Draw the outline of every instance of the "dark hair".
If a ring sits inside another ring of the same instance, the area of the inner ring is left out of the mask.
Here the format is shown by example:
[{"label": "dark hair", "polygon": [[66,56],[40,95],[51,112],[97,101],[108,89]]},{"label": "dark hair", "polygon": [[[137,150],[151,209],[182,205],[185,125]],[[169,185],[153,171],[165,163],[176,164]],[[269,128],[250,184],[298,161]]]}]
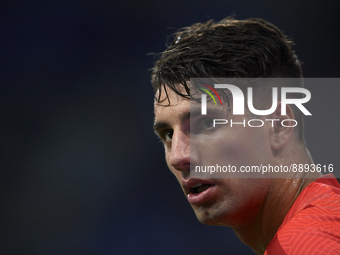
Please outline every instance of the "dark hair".
[{"label": "dark hair", "polygon": [[[167,92],[167,86],[181,96],[190,99],[190,90],[187,82],[192,78],[259,78],[263,77],[288,78],[302,78],[301,64],[291,47],[293,41],[289,39],[274,25],[260,18],[251,18],[244,20],[236,20],[230,16],[218,22],[211,20],[204,23],[196,23],[189,27],[184,27],[174,34],[174,40],[164,52],[158,54],[158,59],[152,69],[152,76],[151,82],[155,93],[159,90],[157,101],[161,98],[162,87],[170,105],[169,98]],[[304,142],[303,128],[304,124],[303,117],[297,109],[293,108],[296,118],[301,124],[298,129],[298,137]],[[179,86],[180,83],[183,86],[185,91]],[[297,86],[303,86],[302,83]]]},{"label": "dark hair", "polygon": [[[152,82],[154,93],[160,88],[159,99],[163,87],[166,94],[166,86],[173,90],[178,94],[186,98],[190,98],[190,91],[187,82],[192,78],[210,78],[214,77],[219,78],[229,77],[234,78],[277,77],[302,77],[301,67],[299,62],[291,47],[292,41],[288,39],[276,26],[262,19],[256,18],[251,18],[244,20],[238,20],[228,17],[216,23],[212,20],[202,23],[197,23],[189,27],[185,27],[174,34],[174,40],[164,52],[160,53],[159,58],[152,69]],[[178,84],[182,84],[186,92],[182,94],[182,90],[178,88]]]}]

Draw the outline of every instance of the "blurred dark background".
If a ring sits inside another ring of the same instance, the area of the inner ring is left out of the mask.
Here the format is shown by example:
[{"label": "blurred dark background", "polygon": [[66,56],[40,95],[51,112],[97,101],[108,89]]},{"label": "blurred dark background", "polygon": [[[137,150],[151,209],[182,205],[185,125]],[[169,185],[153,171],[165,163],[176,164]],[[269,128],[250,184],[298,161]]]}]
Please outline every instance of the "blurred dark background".
[{"label": "blurred dark background", "polygon": [[[165,166],[162,146],[152,132],[153,110],[153,96],[148,69],[153,66],[153,56],[147,56],[151,52],[159,52],[165,49],[165,38],[177,28],[212,19],[218,20],[235,13],[237,20],[252,17],[264,18],[276,25],[297,42],[294,48],[302,63],[305,77],[339,77],[340,64],[339,1],[323,0],[254,1],[250,0],[172,1],[147,0],[143,1],[61,1],[0,1],[0,60],[1,167],[0,186],[0,254],[232,254],[254,254],[251,250],[238,240],[231,229],[203,225],[198,222],[177,183]],[[339,88],[335,87],[322,92],[315,87],[308,108],[316,119],[326,117],[323,121],[307,120],[306,137],[316,163],[330,164],[338,162]],[[327,96],[327,104],[312,100],[315,95]]]}]

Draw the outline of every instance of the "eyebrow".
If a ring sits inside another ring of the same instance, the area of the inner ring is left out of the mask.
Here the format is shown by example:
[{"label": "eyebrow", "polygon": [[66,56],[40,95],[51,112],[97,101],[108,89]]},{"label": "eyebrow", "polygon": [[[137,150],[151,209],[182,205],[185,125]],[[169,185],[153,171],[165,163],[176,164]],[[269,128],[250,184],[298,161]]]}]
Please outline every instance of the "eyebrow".
[{"label": "eyebrow", "polygon": [[[153,126],[154,131],[157,135],[157,132],[159,129],[170,128],[171,126],[168,122],[164,121],[165,122],[161,121],[159,122],[155,122]],[[180,122],[182,123],[190,119],[191,114],[190,111],[185,111],[187,112],[182,113],[179,118],[180,118]]]},{"label": "eyebrow", "polygon": [[154,132],[157,134],[158,134],[157,132],[158,130],[170,127],[170,125],[166,122],[156,122],[158,123],[154,123],[153,128]]},{"label": "eyebrow", "polygon": [[[196,108],[185,112],[180,115],[180,122],[183,123],[187,121],[191,118],[194,118],[201,115],[201,108],[199,107]],[[168,122],[164,121],[158,121],[160,122],[155,122],[153,126],[154,131],[157,135],[157,131],[161,129],[170,128],[171,128],[171,126]],[[222,110],[210,109],[210,112],[213,114],[220,114]]]}]

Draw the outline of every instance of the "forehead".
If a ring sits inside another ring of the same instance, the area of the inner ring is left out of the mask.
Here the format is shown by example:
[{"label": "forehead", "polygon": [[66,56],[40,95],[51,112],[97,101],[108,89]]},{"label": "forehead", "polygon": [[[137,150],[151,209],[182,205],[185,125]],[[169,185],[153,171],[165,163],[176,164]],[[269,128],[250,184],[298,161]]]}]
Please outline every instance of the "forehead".
[{"label": "forehead", "polygon": [[160,100],[158,101],[154,100],[154,105],[155,123],[162,121],[163,122],[168,122],[172,121],[180,116],[181,116],[186,112],[190,112],[190,100],[183,97],[179,95],[175,92],[172,90],[168,88],[166,94],[163,88],[161,92],[161,96],[159,99],[159,89],[156,93],[156,97],[154,97]]}]

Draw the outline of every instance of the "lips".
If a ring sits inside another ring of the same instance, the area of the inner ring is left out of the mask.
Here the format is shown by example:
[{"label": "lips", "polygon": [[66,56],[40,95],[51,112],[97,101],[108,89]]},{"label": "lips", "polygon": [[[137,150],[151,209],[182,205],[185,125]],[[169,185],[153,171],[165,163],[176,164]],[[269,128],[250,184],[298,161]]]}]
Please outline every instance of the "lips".
[{"label": "lips", "polygon": [[197,183],[197,184],[191,187],[192,194],[193,193],[200,193],[207,189],[211,186],[211,184],[207,184]]},{"label": "lips", "polygon": [[193,205],[199,205],[204,203],[208,201],[214,196],[216,189],[216,188],[215,184],[210,181],[205,180],[191,179],[190,180],[181,182],[187,196],[188,202]]}]

